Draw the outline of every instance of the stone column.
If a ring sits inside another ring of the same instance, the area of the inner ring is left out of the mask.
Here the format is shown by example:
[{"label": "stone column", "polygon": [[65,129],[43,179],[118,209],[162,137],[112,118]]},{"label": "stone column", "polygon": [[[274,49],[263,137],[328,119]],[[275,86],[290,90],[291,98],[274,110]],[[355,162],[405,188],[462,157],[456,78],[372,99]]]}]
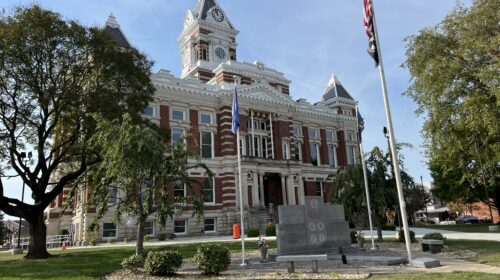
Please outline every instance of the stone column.
[{"label": "stone column", "polygon": [[281,187],[282,191],[283,205],[288,205],[287,190],[286,178],[286,174],[281,173]]},{"label": "stone column", "polygon": [[258,174],[259,180],[258,178],[259,183],[259,187],[260,201],[260,205],[262,206],[268,206],[266,205],[265,205],[264,190],[264,185],[263,178],[264,174],[260,172]]},{"label": "stone column", "polygon": [[252,197],[252,199],[254,208],[255,207],[260,205],[259,190],[259,179],[258,173],[254,172],[253,177]]},{"label": "stone column", "polygon": [[288,202],[289,205],[295,205],[297,200],[297,199],[295,196],[295,187],[293,181],[293,176],[287,176],[286,180],[287,184]]},{"label": "stone column", "polygon": [[299,203],[300,205],[304,205],[304,182],[302,177],[299,177],[299,198],[298,196]]}]

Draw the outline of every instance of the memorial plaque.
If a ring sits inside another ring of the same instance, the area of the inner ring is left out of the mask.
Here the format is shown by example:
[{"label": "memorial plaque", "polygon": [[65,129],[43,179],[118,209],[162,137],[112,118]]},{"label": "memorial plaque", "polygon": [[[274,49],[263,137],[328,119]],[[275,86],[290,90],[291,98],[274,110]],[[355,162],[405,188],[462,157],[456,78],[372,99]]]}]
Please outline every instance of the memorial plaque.
[{"label": "memorial plaque", "polygon": [[278,206],[278,213],[280,222],[277,226],[277,245],[279,254],[304,254],[334,251],[340,246],[350,246],[350,239],[348,225],[344,217],[344,210],[342,205],[325,205],[323,202],[323,197],[311,197],[305,196],[305,205]]}]

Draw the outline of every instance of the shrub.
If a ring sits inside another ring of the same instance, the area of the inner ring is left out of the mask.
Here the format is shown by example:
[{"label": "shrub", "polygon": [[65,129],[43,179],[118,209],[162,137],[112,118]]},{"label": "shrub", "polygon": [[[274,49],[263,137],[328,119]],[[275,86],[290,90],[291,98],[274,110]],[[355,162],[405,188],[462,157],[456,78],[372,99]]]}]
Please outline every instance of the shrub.
[{"label": "shrub", "polygon": [[247,233],[248,237],[258,237],[260,235],[260,231],[259,229],[254,227],[251,227],[249,228]]},{"label": "shrub", "polygon": [[445,238],[441,233],[427,233],[429,234],[425,234],[422,238],[423,239],[428,239],[441,240],[445,241],[446,240],[446,236]]},{"label": "shrub", "polygon": [[270,223],[268,223],[268,225],[266,227],[266,236],[276,236],[276,226],[274,224]]},{"label": "shrub", "polygon": [[[405,242],[405,239],[404,230],[400,230],[399,232],[398,239],[400,242]],[[410,234],[410,239],[411,243],[412,243],[416,242],[415,238],[415,234],[414,232],[410,230],[409,232]]]},{"label": "shrub", "polygon": [[121,266],[125,269],[131,270],[131,271],[135,272],[140,268],[144,266],[144,257],[141,255],[137,255],[135,254],[126,258],[121,262]]},{"label": "shrub", "polygon": [[158,235],[158,240],[161,241],[165,241],[167,237],[165,233],[161,233],[159,234]]},{"label": "shrub", "polygon": [[350,234],[351,244],[356,244],[357,242],[357,232],[355,231],[350,231]]},{"label": "shrub", "polygon": [[108,244],[111,244],[115,242],[115,239],[113,238],[109,238],[107,241]]},{"label": "shrub", "polygon": [[96,246],[96,242],[97,243],[95,239],[91,239],[89,242],[89,245],[92,246]]},{"label": "shrub", "polygon": [[166,235],[167,239],[171,240],[176,238],[176,235],[173,233],[167,233]]},{"label": "shrub", "polygon": [[60,235],[69,235],[69,230],[67,229],[64,229],[60,230]]},{"label": "shrub", "polygon": [[182,256],[176,251],[170,250],[165,251],[157,251],[149,252],[145,260],[144,265],[144,269],[147,273],[151,275],[164,276],[169,276],[174,275],[177,269],[181,267],[182,263]]},{"label": "shrub", "polygon": [[143,241],[146,242],[150,241],[149,240],[149,236],[148,235],[144,235],[143,237]]},{"label": "shrub", "polygon": [[195,254],[194,259],[199,269],[203,270],[205,274],[210,275],[219,275],[219,273],[228,269],[230,262],[230,254],[228,248],[217,244],[208,243],[200,245],[197,249],[197,254]]},{"label": "shrub", "polygon": [[126,244],[127,242],[128,244],[129,238],[125,238],[127,237],[123,238],[123,242]]}]

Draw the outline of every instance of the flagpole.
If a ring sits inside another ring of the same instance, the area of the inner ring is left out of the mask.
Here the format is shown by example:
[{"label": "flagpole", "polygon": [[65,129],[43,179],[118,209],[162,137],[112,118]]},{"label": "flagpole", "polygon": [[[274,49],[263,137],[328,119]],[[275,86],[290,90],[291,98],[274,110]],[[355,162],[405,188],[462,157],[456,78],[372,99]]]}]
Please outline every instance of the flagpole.
[{"label": "flagpole", "polygon": [[[246,266],[245,257],[245,247],[244,224],[243,199],[242,192],[243,194],[242,184],[241,163],[240,146],[240,142],[239,123],[236,131],[237,145],[237,150],[238,172],[238,180],[239,194],[240,214],[241,232],[242,262],[239,266]],[[238,77],[234,76],[234,85],[235,89],[233,94],[237,94],[236,90],[237,84],[237,78]],[[240,106],[237,103],[236,106]],[[237,112],[239,115],[239,110]],[[235,106],[234,103],[233,106]],[[235,98],[234,96],[233,99]],[[233,111],[234,113],[234,108]]]},{"label": "flagpole", "polygon": [[[363,171],[365,190],[367,205],[368,214],[370,230],[372,245],[371,249],[374,250],[376,249],[375,245],[372,218],[371,207],[369,189],[368,180],[367,169],[365,160],[364,155],[363,147],[361,139],[361,134],[360,132],[359,139],[359,147],[361,156],[361,160]],[[358,107],[357,103],[356,105],[356,118],[357,126],[359,129]]]},{"label": "flagpole", "polygon": [[374,34],[375,36],[376,48],[379,60],[379,64],[378,66],[380,77],[383,97],[389,136],[390,146],[397,188],[398,196],[403,227],[408,258],[409,263],[413,259],[412,254],[411,243],[405,203],[398,161],[397,150],[395,144],[395,139],[390,108],[387,91],[381,48],[378,33],[375,16],[373,1],[372,2],[372,15]]}]

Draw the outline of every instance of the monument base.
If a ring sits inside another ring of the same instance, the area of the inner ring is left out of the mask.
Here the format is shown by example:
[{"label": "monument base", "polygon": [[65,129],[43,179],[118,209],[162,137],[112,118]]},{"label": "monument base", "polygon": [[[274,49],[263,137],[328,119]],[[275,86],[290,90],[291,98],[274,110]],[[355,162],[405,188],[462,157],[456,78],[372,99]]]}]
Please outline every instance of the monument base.
[{"label": "monument base", "polygon": [[436,259],[428,258],[415,258],[417,259],[413,259],[410,261],[410,265],[415,267],[422,268],[430,268],[439,267],[440,265],[440,261]]}]

